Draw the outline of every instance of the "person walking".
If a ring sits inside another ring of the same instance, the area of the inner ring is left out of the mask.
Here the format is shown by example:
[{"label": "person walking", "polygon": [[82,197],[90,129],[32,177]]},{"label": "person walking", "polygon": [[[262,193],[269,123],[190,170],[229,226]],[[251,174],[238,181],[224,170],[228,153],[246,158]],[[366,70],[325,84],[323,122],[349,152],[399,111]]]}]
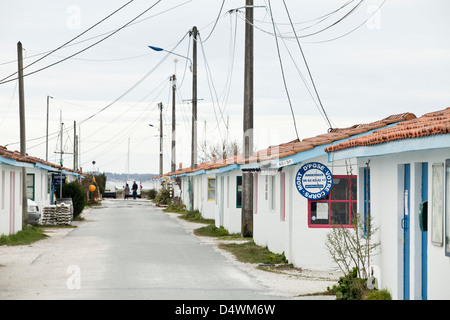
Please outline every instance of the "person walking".
[{"label": "person walking", "polygon": [[130,193],[130,189],[128,184],[127,183],[124,189],[124,199],[127,199]]},{"label": "person walking", "polygon": [[138,186],[137,185],[135,181],[134,182],[132,187],[133,195],[133,199],[136,199]]}]

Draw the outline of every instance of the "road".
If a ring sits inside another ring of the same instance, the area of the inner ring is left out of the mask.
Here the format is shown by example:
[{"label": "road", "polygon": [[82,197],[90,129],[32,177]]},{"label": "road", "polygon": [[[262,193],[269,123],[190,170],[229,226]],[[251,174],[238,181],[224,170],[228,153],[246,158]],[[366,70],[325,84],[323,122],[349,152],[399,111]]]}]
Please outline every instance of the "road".
[{"label": "road", "polygon": [[42,240],[31,245],[12,248],[0,247],[0,299],[85,299],[117,299],[202,300],[253,299],[264,300],[281,298],[269,294],[269,288],[258,282],[251,274],[239,268],[228,260],[210,245],[204,243],[185,230],[177,221],[153,206],[147,200],[106,200],[101,207],[90,209],[86,221],[79,223],[77,228],[73,229],[54,230],[54,235],[49,239]]}]

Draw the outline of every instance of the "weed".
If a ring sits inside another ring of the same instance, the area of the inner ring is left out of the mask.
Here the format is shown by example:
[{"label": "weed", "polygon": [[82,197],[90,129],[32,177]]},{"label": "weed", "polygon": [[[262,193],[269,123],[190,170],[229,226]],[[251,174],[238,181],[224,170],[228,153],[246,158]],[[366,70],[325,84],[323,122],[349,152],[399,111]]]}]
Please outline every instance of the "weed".
[{"label": "weed", "polygon": [[18,245],[24,245],[29,244],[34,242],[48,237],[43,230],[35,226],[24,226],[23,230],[19,231],[15,234],[9,235],[10,236],[2,235],[0,238],[0,245],[11,245],[9,246]]},{"label": "weed", "polygon": [[219,244],[219,248],[226,250],[234,254],[239,261],[249,263],[260,263],[267,264],[284,263],[288,263],[283,251],[283,254],[276,254],[269,251],[267,247],[261,247],[256,245],[254,241],[249,241],[242,243],[238,244],[234,243],[224,244]]}]

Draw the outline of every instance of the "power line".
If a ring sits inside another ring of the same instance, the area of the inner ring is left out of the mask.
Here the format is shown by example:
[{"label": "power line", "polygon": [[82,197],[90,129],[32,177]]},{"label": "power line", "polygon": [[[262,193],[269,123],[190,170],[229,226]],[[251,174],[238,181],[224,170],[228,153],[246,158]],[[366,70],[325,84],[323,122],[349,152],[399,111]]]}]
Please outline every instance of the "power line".
[{"label": "power line", "polygon": [[[342,17],[336,21],[326,27],[325,27],[318,31],[307,34],[301,35],[297,35],[298,38],[306,38],[323,32],[327,30],[341,22],[353,13],[365,0],[360,0],[353,8]],[[264,33],[282,38],[286,38],[289,39],[294,38],[293,36],[289,36],[281,34],[277,34],[273,32],[265,30],[255,24],[248,22],[246,18],[242,16],[241,15],[241,19],[248,23],[252,24],[254,28],[259,30]]]},{"label": "power line", "polygon": [[[331,123],[325,110],[322,103],[319,95],[314,81],[308,64],[305,57],[304,53],[302,49],[295,30],[294,26],[293,26],[291,17],[289,11],[285,2],[285,0],[283,0],[283,3],[290,22],[299,48],[301,52],[304,61],[309,75],[314,89],[318,100],[322,109],[324,116],[325,116],[329,126],[329,129],[333,128],[332,127]],[[270,0],[269,0],[269,4],[270,4]]]},{"label": "power line", "polygon": [[[348,0],[347,2],[342,5],[342,6],[326,14],[320,16],[313,19],[297,22],[292,24],[297,25],[299,25],[308,23],[316,21],[322,19],[320,22],[324,21],[325,19],[323,18],[328,18],[334,14],[338,12],[344,8],[349,5],[356,0]],[[260,23],[264,23],[271,24],[273,23],[271,21],[267,22],[262,20],[253,19],[256,21]],[[278,22],[277,25],[289,25],[290,27],[291,23],[290,22],[286,23],[282,23]]]},{"label": "power line", "polygon": [[214,31],[218,21],[220,19],[221,15],[225,2],[225,0],[223,0],[222,3],[222,4],[217,17],[216,19],[213,27],[209,34],[204,41],[205,42],[207,41]]},{"label": "power line", "polygon": [[283,81],[288,100],[293,120],[295,132],[296,132],[297,139],[300,141],[300,140],[297,129],[296,121],[291,101],[285,78],[284,70],[281,57],[279,48],[278,39],[276,35],[277,34],[276,32],[274,18],[272,13],[271,2],[272,1],[268,0],[270,15],[271,18],[273,23],[273,29],[274,31],[277,50],[278,55],[280,64]]},{"label": "power line", "polygon": [[[88,117],[83,120],[82,120],[77,124],[81,124],[91,119],[100,113],[104,111],[109,108],[116,103],[130,92],[140,84],[158,68],[167,58],[170,54],[171,53],[167,53],[155,66],[140,79],[128,89],[117,98],[113,101],[101,109],[92,114]],[[184,40],[188,33],[186,33],[183,37],[175,46],[171,51],[175,50],[182,41]],[[40,137],[27,140],[27,142],[29,142],[41,139],[46,138],[46,136],[42,136]],[[19,143],[20,142],[13,142],[15,143],[10,143],[6,145],[11,145]],[[73,124],[72,126],[68,128],[68,130],[73,129]]]},{"label": "power line", "polygon": [[[83,123],[93,118],[93,117],[107,109],[126,95],[141,83],[159,67],[167,58],[167,57],[172,53],[168,52],[167,53],[160,61],[157,65],[148,72],[138,81],[121,95],[112,102],[106,106],[90,116],[80,122],[81,123]],[[178,45],[182,42],[188,33],[186,33],[183,37],[175,46],[171,51],[175,50]]]},{"label": "power line", "polygon": [[[63,59],[62,59],[51,64],[34,71],[27,74],[24,74],[23,77],[25,77],[36,73],[44,70],[58,64],[67,60],[91,48],[107,39],[118,32],[124,28],[143,15],[150,10],[160,2],[163,0],[158,0],[158,1],[148,8],[142,12],[137,16],[124,25],[118,29],[117,29],[105,37],[96,42],[89,46]],[[4,81],[0,81],[0,84],[2,84],[13,81],[19,79],[17,78],[16,78]],[[5,79],[9,78],[9,76],[6,78]]]},{"label": "power line", "polygon": [[[189,0],[170,8],[166,10],[164,10],[158,13],[142,19],[129,24],[125,27],[129,27],[131,26],[142,22],[152,18],[170,11],[182,6],[190,2],[195,1],[193,0]],[[111,33],[115,31],[116,30],[112,30],[80,41],[67,45],[63,47],[66,48],[79,44],[92,40]],[[98,61],[118,61],[122,59],[129,59],[138,58],[136,57],[131,57],[129,58],[124,58],[105,60],[99,60],[79,59],[79,58],[76,60]],[[52,50],[44,52],[39,53],[26,57],[24,57],[24,60],[31,58],[49,53]],[[17,60],[11,60],[13,61],[8,61],[0,63],[0,66],[12,63],[17,63]]]},{"label": "power line", "polygon": [[352,33],[358,29],[363,25],[367,23],[368,20],[372,18],[381,8],[385,3],[388,0],[384,0],[378,7],[377,9],[373,11],[371,15],[364,21],[353,29],[342,35],[337,37],[326,40],[318,41],[308,41],[305,43],[321,43],[330,42],[344,37]]},{"label": "power line", "polygon": [[[125,4],[104,18],[99,21],[89,28],[75,37],[65,43],[57,48],[52,50],[46,54],[42,57],[38,59],[24,67],[23,66],[23,70],[33,65],[47,57],[53,53],[59,50],[67,45],[77,39],[91,30],[124,8],[132,2],[135,0],[131,0]],[[14,71],[14,73],[5,78],[1,79],[0,82],[1,83],[5,80],[18,73]]]}]

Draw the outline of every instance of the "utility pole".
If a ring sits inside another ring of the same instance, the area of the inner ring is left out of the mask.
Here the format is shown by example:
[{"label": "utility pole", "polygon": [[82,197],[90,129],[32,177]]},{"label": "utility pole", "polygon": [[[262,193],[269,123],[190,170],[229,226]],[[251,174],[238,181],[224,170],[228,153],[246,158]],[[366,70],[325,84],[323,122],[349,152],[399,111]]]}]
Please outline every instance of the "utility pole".
[{"label": "utility pole", "polygon": [[60,165],[61,169],[60,178],[60,199],[62,199],[63,178],[63,125],[64,125],[62,121],[62,111],[60,111],[60,121],[61,125],[60,138]]},{"label": "utility pole", "polygon": [[52,98],[53,100],[53,97],[49,96],[47,96],[47,110],[46,133],[46,161],[48,161],[48,134],[49,118],[49,99]]},{"label": "utility pole", "polygon": [[[253,0],[246,0],[246,14],[245,37],[245,56],[244,95],[243,128],[243,155],[246,164],[253,151],[253,70],[254,52],[253,47],[254,43],[253,36]],[[253,234],[253,176],[251,172],[247,171],[242,173],[242,188],[243,186],[242,199],[241,226],[241,235],[244,237],[251,237]]]},{"label": "utility pole", "polygon": [[193,82],[192,105],[192,140],[191,165],[192,169],[196,169],[197,165],[197,27],[194,26],[192,31],[193,39]]},{"label": "utility pole", "polygon": [[158,106],[160,110],[160,164],[159,173],[162,177],[163,173],[163,125],[162,114],[163,104],[159,102]]},{"label": "utility pole", "polygon": [[[191,169],[197,169],[197,35],[198,31],[195,25],[192,30],[193,42],[193,79],[192,108],[192,138],[191,161]],[[192,176],[190,178],[190,209],[194,211],[194,180]]]},{"label": "utility pole", "polygon": [[74,139],[73,148],[74,146],[73,155],[74,153],[73,160],[73,169],[76,170],[77,170],[78,165],[77,162],[77,143],[76,126],[76,121],[74,121]]},{"label": "utility pole", "polygon": [[176,76],[175,74],[171,77],[172,85],[172,138],[171,159],[171,172],[175,172],[176,170],[176,140],[175,142],[176,136],[176,112],[175,108],[176,88]]},{"label": "utility pole", "polygon": [[[23,68],[23,51],[21,42],[17,42],[18,66],[18,71],[19,93],[19,106],[20,128],[20,150],[21,156],[26,156],[26,138],[25,115],[25,106],[24,91]],[[26,180],[27,174],[26,167],[22,167],[22,227],[28,226],[28,215],[27,192]]]}]

